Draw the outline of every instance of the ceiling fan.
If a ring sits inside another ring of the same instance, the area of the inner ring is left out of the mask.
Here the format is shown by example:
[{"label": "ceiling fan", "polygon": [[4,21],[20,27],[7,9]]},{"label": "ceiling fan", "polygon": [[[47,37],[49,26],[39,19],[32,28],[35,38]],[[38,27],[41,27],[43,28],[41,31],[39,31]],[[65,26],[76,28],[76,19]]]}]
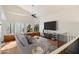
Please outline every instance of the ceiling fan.
[{"label": "ceiling fan", "polygon": [[31,16],[35,18],[37,18],[36,12],[35,14],[33,10],[34,10],[33,7],[34,9],[34,5],[32,5],[32,15]]},{"label": "ceiling fan", "polygon": [[32,17],[37,18],[36,14],[32,14]]}]

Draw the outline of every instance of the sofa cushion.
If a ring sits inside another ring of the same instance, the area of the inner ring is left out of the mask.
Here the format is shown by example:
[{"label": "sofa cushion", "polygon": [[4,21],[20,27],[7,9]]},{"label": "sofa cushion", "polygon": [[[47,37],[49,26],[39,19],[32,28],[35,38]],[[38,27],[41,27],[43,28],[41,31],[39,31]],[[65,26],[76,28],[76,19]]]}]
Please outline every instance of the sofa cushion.
[{"label": "sofa cushion", "polygon": [[32,43],[33,39],[30,35],[25,35],[26,38],[28,42],[28,44],[32,44],[33,42]]}]

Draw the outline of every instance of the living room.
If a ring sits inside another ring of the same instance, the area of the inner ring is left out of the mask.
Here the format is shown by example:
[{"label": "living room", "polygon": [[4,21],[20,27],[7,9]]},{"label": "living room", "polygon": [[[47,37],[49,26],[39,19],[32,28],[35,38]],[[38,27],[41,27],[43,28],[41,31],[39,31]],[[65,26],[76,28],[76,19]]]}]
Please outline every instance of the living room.
[{"label": "living room", "polygon": [[[13,44],[14,47],[15,43],[15,39],[18,43],[17,39],[18,40],[16,36],[20,36],[19,37],[21,38],[21,34],[25,35],[29,35],[36,39],[38,39],[37,41],[39,40],[38,38],[42,39],[46,38],[46,39],[50,39],[52,40],[48,40],[51,44],[56,46],[56,47],[51,48],[50,49],[50,50],[46,47],[44,49],[45,51],[46,50],[46,51],[42,52],[39,52],[44,50],[42,49],[42,48],[36,46],[39,44],[36,44],[35,47],[37,47],[38,51],[40,48],[40,50],[41,51],[35,53],[39,53],[51,53],[53,50],[53,49],[54,48],[54,49],[55,50],[60,47],[66,43],[71,41],[73,39],[77,37],[79,33],[78,34],[79,28],[77,27],[79,24],[78,16],[79,12],[78,10],[79,10],[78,6],[73,6],[67,5],[69,6],[61,5],[63,6],[59,5],[20,5],[22,6],[17,5],[11,6],[13,5],[4,5],[6,6],[1,6],[0,5],[2,14],[1,18],[2,16],[1,24],[2,32],[1,37],[2,39],[0,41],[2,43],[8,42],[9,40],[9,43],[3,44],[2,48],[0,48],[4,51],[2,53],[6,54],[7,53],[11,53],[9,52],[5,52],[7,51],[6,50],[11,51],[9,50],[8,49],[4,50],[7,44],[8,46],[10,42],[12,45],[10,45],[10,48]],[[25,51],[26,49],[22,49],[22,53],[28,54],[30,52],[26,53],[28,51]],[[45,23],[52,23],[52,26],[54,27],[49,26],[45,26],[48,25]],[[36,49],[34,48],[32,52],[33,52],[33,54]],[[23,41],[24,45],[25,44],[27,43]],[[42,47],[43,44],[41,43],[40,43]],[[46,41],[44,45],[48,44],[46,43]],[[17,49],[13,49],[12,51],[15,50]],[[32,48],[27,49],[30,50]],[[42,42],[44,43],[45,40]],[[16,45],[20,46],[19,44]],[[52,49],[52,51],[50,52],[51,49]],[[43,37],[45,38],[40,38]],[[63,53],[65,52],[60,52]],[[16,39],[14,38],[16,37]],[[50,46],[50,44],[48,45]],[[47,49],[48,49],[47,51],[46,49]],[[53,29],[50,29],[51,28]]]}]

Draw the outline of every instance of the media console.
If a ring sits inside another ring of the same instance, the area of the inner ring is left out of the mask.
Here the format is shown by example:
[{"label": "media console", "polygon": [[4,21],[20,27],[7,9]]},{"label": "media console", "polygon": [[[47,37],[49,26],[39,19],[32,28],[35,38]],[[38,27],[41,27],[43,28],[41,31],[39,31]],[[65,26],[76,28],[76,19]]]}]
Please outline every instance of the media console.
[{"label": "media console", "polygon": [[48,43],[49,42],[53,45],[57,47],[59,47],[63,45],[64,43],[64,42],[57,40],[48,39]]},{"label": "media console", "polygon": [[[57,47],[59,47],[62,46],[65,43],[63,40],[64,40],[64,38],[61,38],[63,36],[59,34],[53,33],[52,35],[51,33],[44,33],[44,35],[40,37],[44,37],[45,38],[48,39],[49,42],[53,45]],[[60,36],[61,36],[61,37]]]}]

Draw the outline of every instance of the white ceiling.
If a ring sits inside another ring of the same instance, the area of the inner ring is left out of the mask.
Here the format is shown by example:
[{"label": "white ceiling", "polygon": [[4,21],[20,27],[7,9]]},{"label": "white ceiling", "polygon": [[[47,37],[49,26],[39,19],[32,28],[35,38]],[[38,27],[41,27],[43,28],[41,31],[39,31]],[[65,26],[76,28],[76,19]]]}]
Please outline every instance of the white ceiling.
[{"label": "white ceiling", "polygon": [[35,6],[29,5],[21,5],[17,6],[15,5],[9,6],[11,5],[7,6],[8,5],[4,6],[3,5],[4,11],[5,9],[6,14],[11,14],[9,15],[14,14],[25,17],[26,16],[28,17],[26,18],[31,17],[32,19],[31,14],[35,13],[38,17],[42,18],[53,17],[60,19],[67,20],[68,20],[72,21],[70,20],[75,21],[79,21],[79,6],[75,5],[77,6],[71,5],[33,5]]},{"label": "white ceiling", "polygon": [[28,19],[33,20],[35,19],[32,17],[30,12],[26,10],[25,10],[22,8],[18,6],[14,5],[6,5],[2,6],[6,16],[7,20],[12,21],[21,21],[30,20]]},{"label": "white ceiling", "polygon": [[[64,19],[65,17],[65,20],[69,20],[72,21],[70,20],[75,21],[79,21],[79,6],[75,5],[35,5],[32,7],[31,5],[25,6],[27,5],[25,5],[19,6],[25,10],[28,10],[31,14],[33,12],[37,14],[37,16],[41,18],[54,17],[61,19]],[[34,10],[29,10],[32,9]]]},{"label": "white ceiling", "polygon": [[7,5],[3,6],[4,11],[7,13],[11,12],[10,13],[12,12],[13,13],[27,15],[25,16],[30,15],[32,14],[28,11],[23,9],[18,6],[14,5]]}]

